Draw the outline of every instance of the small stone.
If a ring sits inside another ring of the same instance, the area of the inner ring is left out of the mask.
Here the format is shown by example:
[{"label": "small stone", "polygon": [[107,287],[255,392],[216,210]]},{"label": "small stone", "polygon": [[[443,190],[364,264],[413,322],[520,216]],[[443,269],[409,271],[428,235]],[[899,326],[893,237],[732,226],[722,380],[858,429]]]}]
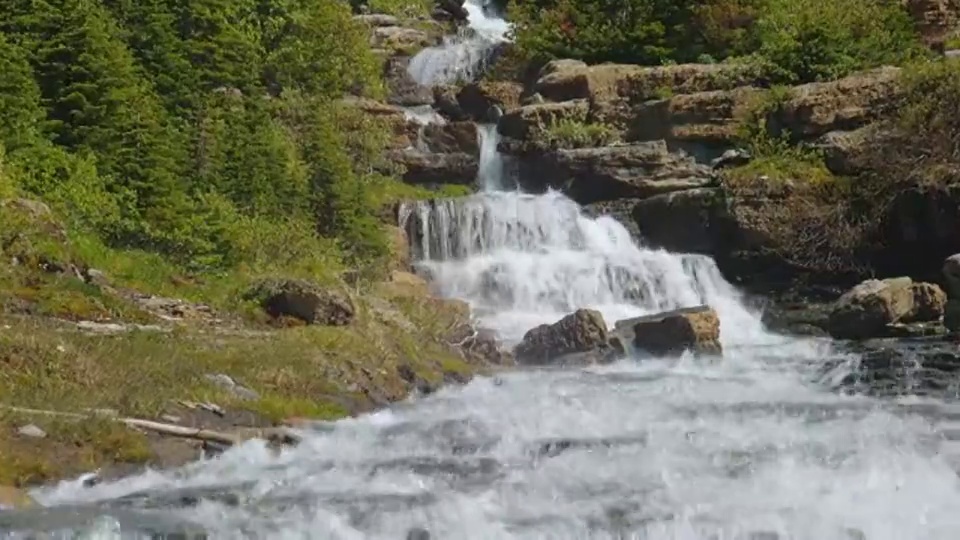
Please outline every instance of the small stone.
[{"label": "small stone", "polygon": [[255,392],[238,384],[229,376],[225,374],[206,374],[205,378],[217,386],[229,391],[235,396],[244,400],[254,400],[259,399],[259,395]]},{"label": "small stone", "polygon": [[407,532],[406,540],[430,540],[431,536],[429,532],[425,529],[420,527],[414,527]]},{"label": "small stone", "polygon": [[46,438],[47,434],[43,430],[37,426],[32,424],[29,424],[18,428],[17,433],[22,436],[26,437],[35,438]]}]

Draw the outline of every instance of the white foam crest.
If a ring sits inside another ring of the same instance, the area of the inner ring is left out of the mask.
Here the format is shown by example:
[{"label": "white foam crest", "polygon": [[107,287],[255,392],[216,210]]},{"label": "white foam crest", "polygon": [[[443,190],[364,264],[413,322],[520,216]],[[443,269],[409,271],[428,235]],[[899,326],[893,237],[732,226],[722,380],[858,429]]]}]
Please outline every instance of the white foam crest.
[{"label": "white foam crest", "polygon": [[461,80],[470,81],[483,69],[490,54],[498,45],[508,42],[509,23],[500,17],[491,14],[484,7],[480,0],[467,0],[463,5],[468,14],[468,24],[460,29],[456,35],[445,36],[441,45],[424,49],[412,58],[407,69],[415,83],[428,86],[454,83]]},{"label": "white foam crest", "polygon": [[406,223],[419,264],[426,269],[441,295],[467,299],[483,324],[507,339],[518,339],[528,329],[541,323],[550,323],[581,307],[600,310],[610,325],[620,319],[705,303],[719,310],[724,338],[729,344],[755,343],[767,337],[757,317],[744,306],[737,291],[723,279],[711,258],[698,255],[679,255],[638,246],[621,224],[610,217],[588,218],[570,198],[553,191],[540,196],[507,191],[484,193],[465,198],[418,203]]}]

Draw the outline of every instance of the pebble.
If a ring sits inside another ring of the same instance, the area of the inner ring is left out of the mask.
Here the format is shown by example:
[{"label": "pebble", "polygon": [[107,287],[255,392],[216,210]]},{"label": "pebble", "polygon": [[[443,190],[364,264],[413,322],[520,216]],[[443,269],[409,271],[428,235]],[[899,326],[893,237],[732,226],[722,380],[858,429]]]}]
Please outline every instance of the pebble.
[{"label": "pebble", "polygon": [[22,436],[26,437],[35,438],[46,438],[47,434],[43,430],[37,426],[32,424],[28,424],[18,428],[17,433]]}]

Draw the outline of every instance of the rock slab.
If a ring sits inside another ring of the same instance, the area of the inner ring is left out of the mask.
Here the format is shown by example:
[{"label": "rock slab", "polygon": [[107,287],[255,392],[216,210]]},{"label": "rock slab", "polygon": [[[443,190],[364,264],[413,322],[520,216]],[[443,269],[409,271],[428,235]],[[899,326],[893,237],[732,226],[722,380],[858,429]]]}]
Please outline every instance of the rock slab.
[{"label": "rock slab", "polygon": [[836,339],[865,339],[875,337],[885,337],[888,327],[897,323],[927,322],[937,320],[943,315],[946,302],[946,294],[937,285],[929,283],[915,283],[908,277],[866,280],[840,297],[833,306],[828,319],[828,332]]},{"label": "rock slab", "polygon": [[308,324],[314,324],[330,326],[343,326],[349,324],[355,318],[355,308],[347,296],[337,291],[325,289],[306,280],[290,279],[268,279],[260,282],[245,295],[245,299],[258,301],[262,308],[273,317],[278,318],[284,316],[300,319]]},{"label": "rock slab", "polygon": [[715,310],[708,306],[700,305],[616,322],[616,332],[621,336],[632,341],[634,347],[654,355],[675,355],[690,351],[698,355],[711,356],[723,355],[720,341],[720,320]]},{"label": "rock slab", "polygon": [[543,324],[528,331],[513,352],[517,363],[528,365],[543,365],[563,363],[570,360],[569,355],[583,354],[587,357],[578,359],[590,364],[605,360],[607,355],[613,352],[613,348],[608,341],[608,333],[606,324],[600,312],[587,309],[580,309],[553,324]]}]

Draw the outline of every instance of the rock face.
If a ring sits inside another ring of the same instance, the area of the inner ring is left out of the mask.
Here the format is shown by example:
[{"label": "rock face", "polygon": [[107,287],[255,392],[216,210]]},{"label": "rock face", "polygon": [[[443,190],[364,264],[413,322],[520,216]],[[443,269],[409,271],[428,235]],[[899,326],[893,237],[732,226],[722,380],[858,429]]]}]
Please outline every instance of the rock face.
[{"label": "rock face", "polygon": [[616,334],[632,341],[633,347],[654,355],[678,355],[688,350],[700,355],[722,355],[722,348],[719,341],[720,335],[720,321],[716,312],[708,306],[696,306],[653,315],[623,320],[616,323]]},{"label": "rock face", "polygon": [[349,324],[355,318],[355,308],[347,296],[336,291],[326,289],[304,280],[282,279],[271,279],[262,281],[252,288],[243,298],[257,301],[267,313],[276,318],[284,316],[300,319],[308,324],[314,324],[330,326],[341,326]]},{"label": "rock face", "polygon": [[712,179],[711,168],[697,163],[692,157],[680,152],[671,152],[663,140],[641,143],[588,148],[535,151],[523,160],[519,171],[522,186],[538,190],[548,186],[535,184],[539,182],[554,183],[548,187],[562,188],[566,194],[579,203],[584,204],[628,198],[642,198],[664,193],[700,187],[708,184]]},{"label": "rock face", "polygon": [[479,166],[479,147],[476,123],[465,121],[440,124],[432,124],[417,127],[417,132],[410,146],[388,152],[389,157],[404,168],[403,178],[405,182],[418,185],[447,184],[456,183],[470,185],[474,183]]},{"label": "rock face", "polygon": [[947,291],[948,299],[944,309],[943,322],[946,329],[952,333],[960,332],[960,254],[956,254],[947,258],[944,262],[942,269],[945,284]]},{"label": "rock face", "polygon": [[528,331],[513,352],[518,363],[529,365],[540,365],[566,363],[572,359],[563,357],[577,356],[576,361],[591,363],[606,360],[613,348],[608,341],[608,334],[606,325],[601,314],[594,310],[581,309],[552,324],[543,324]]},{"label": "rock face", "polygon": [[939,319],[943,314],[946,298],[945,293],[936,285],[928,283],[916,283],[905,277],[880,280],[868,280],[853,288],[838,299],[830,313],[828,321],[828,330],[833,337],[840,339],[864,339],[874,337],[883,337],[892,333],[888,326],[900,323],[925,322]]},{"label": "rock face", "polygon": [[504,81],[481,81],[465,85],[455,97],[460,110],[467,116],[477,121],[484,122],[494,121],[491,108],[496,107],[503,111],[513,110],[519,106],[520,98],[523,89],[522,84]]}]

